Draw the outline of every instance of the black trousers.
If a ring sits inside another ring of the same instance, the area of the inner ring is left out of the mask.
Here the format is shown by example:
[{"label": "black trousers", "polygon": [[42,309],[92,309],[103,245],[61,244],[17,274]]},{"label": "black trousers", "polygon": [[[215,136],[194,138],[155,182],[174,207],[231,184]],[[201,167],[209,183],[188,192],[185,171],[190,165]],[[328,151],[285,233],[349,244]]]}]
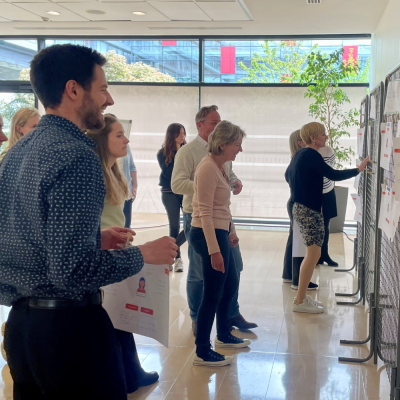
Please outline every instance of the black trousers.
[{"label": "black trousers", "polygon": [[197,316],[197,333],[195,342],[197,346],[210,346],[210,336],[214,319],[216,313],[217,319],[217,336],[221,339],[225,337],[230,333],[229,312],[232,299],[238,288],[239,282],[232,250],[228,238],[229,232],[224,230],[218,229],[215,230],[218,243],[224,262],[225,273],[212,269],[211,258],[208,252],[207,243],[203,231],[204,229],[192,227],[190,231],[190,242],[193,246],[195,251],[200,255],[202,260],[203,280],[204,287],[203,291],[203,295]]},{"label": "black trousers", "polygon": [[180,231],[180,213],[182,205],[183,196],[176,194],[172,192],[162,192],[162,201],[167,213],[168,218],[169,222],[169,236],[176,239],[176,244],[178,247],[178,253],[177,258],[180,258],[180,246],[186,242],[186,238],[184,230]]},{"label": "black trousers", "polygon": [[129,228],[131,227],[132,209],[132,199],[127,199],[129,200],[125,200],[123,211],[125,218],[125,228]]},{"label": "black trousers", "polygon": [[[127,356],[126,348],[137,355],[132,335],[124,332],[121,336],[114,328],[106,312],[101,305],[93,305],[85,307],[73,307],[53,309],[30,308],[25,300],[13,306],[10,312],[6,327],[4,343],[11,374],[14,382],[14,400],[126,400],[128,389],[125,373],[132,373],[132,368],[125,371],[124,360]],[[128,383],[131,388],[135,386],[138,376],[129,376]],[[135,366],[135,359],[130,357],[128,365]],[[139,368],[134,367],[134,371],[140,375],[141,370],[139,362]],[[122,350],[121,341],[125,344],[125,350]]]}]

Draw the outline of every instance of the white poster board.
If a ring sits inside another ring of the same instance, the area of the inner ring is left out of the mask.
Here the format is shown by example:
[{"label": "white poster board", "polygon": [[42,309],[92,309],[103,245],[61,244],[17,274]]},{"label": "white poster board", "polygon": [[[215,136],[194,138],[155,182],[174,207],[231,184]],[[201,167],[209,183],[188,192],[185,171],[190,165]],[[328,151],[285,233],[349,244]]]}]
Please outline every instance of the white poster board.
[{"label": "white poster board", "polygon": [[114,328],[138,334],[155,339],[162,344],[167,347],[169,343],[169,270],[168,265],[157,265],[145,264],[139,273],[124,280],[124,281],[103,287],[104,295],[103,306],[107,312],[113,324]]},{"label": "white poster board", "polygon": [[292,257],[305,257],[306,255],[306,247],[303,242],[302,236],[300,230],[300,228],[295,219],[293,219],[293,236],[292,253]]}]

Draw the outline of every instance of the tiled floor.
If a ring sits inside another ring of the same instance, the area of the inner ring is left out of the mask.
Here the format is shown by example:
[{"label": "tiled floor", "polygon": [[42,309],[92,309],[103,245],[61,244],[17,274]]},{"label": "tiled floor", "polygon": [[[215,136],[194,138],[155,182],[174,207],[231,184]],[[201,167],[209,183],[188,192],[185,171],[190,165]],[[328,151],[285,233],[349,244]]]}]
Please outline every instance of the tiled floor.
[{"label": "tiled floor", "polygon": [[[350,292],[357,283],[353,273],[336,273],[331,267],[320,267],[315,270],[314,279],[320,286],[320,290],[311,294],[326,305],[326,313],[318,315],[297,314],[291,313],[291,304],[295,294],[288,284],[282,283],[281,276],[282,263],[287,233],[280,231],[238,230],[244,263],[244,270],[241,277],[240,298],[241,312],[248,319],[258,323],[259,327],[249,334],[236,330],[236,335],[253,339],[250,348],[235,352],[234,364],[221,368],[194,367],[192,363],[194,348],[194,339],[191,333],[191,323],[186,301],[186,268],[184,273],[171,273],[170,347],[166,348],[151,339],[136,336],[139,354],[143,367],[147,370],[157,370],[160,374],[159,384],[146,388],[142,388],[129,396],[129,400],[231,400],[258,399],[281,400],[370,400],[389,399],[389,384],[386,371],[381,362],[374,366],[372,360],[364,364],[339,363],[337,356],[364,357],[369,353],[368,346],[340,346],[339,339],[364,339],[367,335],[368,311],[362,306],[353,307],[336,305],[334,293],[338,291]],[[331,235],[331,256],[340,262],[340,266],[352,266],[352,243],[341,234]],[[12,384],[7,366],[2,360],[2,382],[0,389],[0,400],[12,399]],[[167,227],[137,230],[136,244],[167,234]],[[135,219],[136,226],[155,226],[144,216],[141,220]],[[183,257],[187,268],[187,246],[183,245]],[[0,312],[0,319],[6,318],[7,309],[3,308]]]}]

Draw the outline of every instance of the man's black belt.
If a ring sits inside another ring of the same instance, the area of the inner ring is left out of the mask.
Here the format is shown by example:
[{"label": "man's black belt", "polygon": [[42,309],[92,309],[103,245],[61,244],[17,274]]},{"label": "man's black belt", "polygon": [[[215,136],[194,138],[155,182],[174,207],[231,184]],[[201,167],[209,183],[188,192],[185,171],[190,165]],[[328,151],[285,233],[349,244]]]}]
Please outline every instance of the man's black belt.
[{"label": "man's black belt", "polygon": [[52,298],[32,297],[24,299],[30,307],[36,308],[51,309],[61,308],[78,307],[83,307],[91,305],[98,305],[102,304],[102,294],[99,290],[97,293],[85,295],[81,300],[77,300],[62,298]]}]

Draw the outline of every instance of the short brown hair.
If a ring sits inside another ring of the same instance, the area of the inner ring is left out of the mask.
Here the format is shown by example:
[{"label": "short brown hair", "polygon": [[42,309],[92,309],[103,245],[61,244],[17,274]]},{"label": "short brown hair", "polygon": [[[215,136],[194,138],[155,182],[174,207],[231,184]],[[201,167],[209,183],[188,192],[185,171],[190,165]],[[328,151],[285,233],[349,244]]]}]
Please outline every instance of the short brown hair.
[{"label": "short brown hair", "polygon": [[316,138],[320,135],[325,133],[325,128],[323,124],[316,122],[312,122],[307,124],[306,124],[301,128],[300,133],[301,138],[303,142],[307,145],[311,144],[311,136],[315,136],[313,137]]},{"label": "short brown hair", "polygon": [[209,114],[214,111],[217,111],[218,109],[219,108],[215,105],[210,105],[212,106],[205,106],[200,109],[196,115],[195,120],[196,124],[198,122],[204,122],[204,121],[208,114]]},{"label": "short brown hair", "polygon": [[239,139],[240,135],[242,138],[246,137],[246,133],[238,126],[233,124],[228,121],[224,120],[219,122],[212,133],[210,135],[208,139],[208,149],[209,153],[216,155],[222,154],[221,153],[220,145],[224,144],[233,144]]}]

